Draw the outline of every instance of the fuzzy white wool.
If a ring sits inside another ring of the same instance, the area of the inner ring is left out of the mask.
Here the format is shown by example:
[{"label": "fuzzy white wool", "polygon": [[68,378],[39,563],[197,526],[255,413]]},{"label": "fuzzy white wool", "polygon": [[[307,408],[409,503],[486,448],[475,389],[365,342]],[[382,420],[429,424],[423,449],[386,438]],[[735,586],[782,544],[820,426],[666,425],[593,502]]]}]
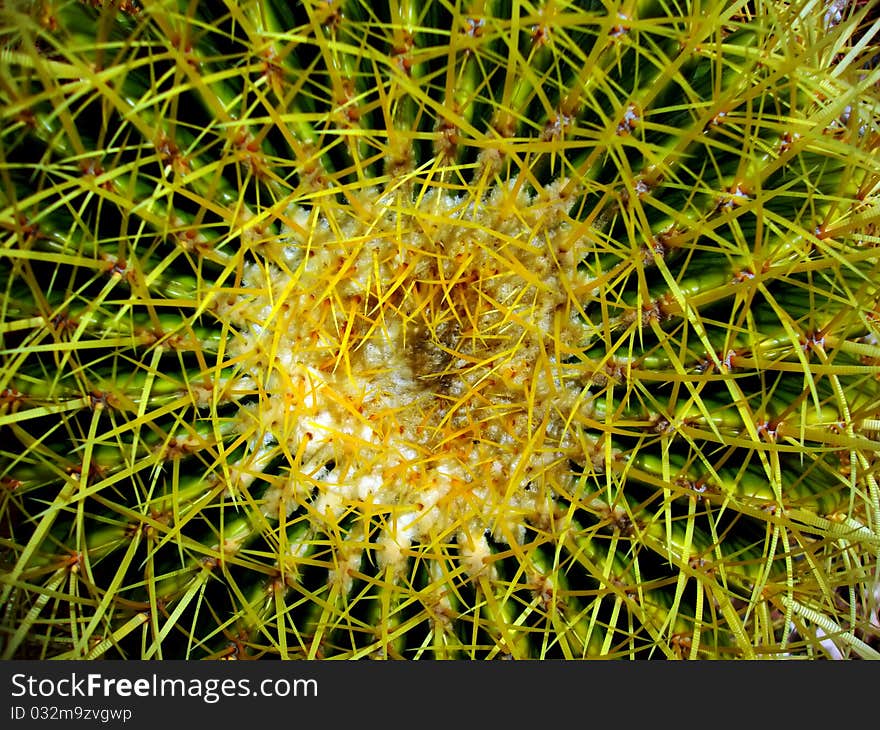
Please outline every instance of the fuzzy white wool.
[{"label": "fuzzy white wool", "polygon": [[[471,576],[482,572],[491,554],[486,532],[499,542],[524,540],[524,523],[544,518],[552,482],[566,478],[568,456],[578,448],[561,421],[577,414],[584,386],[555,354],[575,348],[589,336],[574,312],[566,312],[571,285],[584,286],[577,269],[579,239],[572,237],[560,183],[542,201],[529,197],[512,181],[478,201],[437,193],[425,196],[416,207],[422,225],[406,215],[394,193],[361,202],[362,217],[337,218],[332,227],[315,211],[293,208],[281,267],[268,261],[244,267],[243,285],[252,295],[224,305],[235,333],[228,351],[248,364],[253,380],[267,384],[258,406],[248,410],[293,458],[291,472],[320,473],[310,511],[315,520],[336,520],[356,503],[369,502],[386,525],[372,537],[381,565],[401,566],[411,545],[454,527],[465,569]],[[278,503],[282,497],[270,488],[266,502]]]}]

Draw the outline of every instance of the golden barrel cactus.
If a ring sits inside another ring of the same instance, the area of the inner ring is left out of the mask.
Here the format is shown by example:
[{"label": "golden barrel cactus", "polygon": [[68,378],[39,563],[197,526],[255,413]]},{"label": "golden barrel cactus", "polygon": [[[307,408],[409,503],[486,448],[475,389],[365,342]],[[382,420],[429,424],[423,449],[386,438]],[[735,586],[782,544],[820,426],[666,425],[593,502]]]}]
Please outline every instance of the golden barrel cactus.
[{"label": "golden barrel cactus", "polygon": [[880,553],[880,236],[880,65],[875,4],[861,1],[457,0],[334,0],[215,2],[37,0],[7,3],[0,12],[0,542],[3,652],[7,658],[615,658],[877,657]]}]

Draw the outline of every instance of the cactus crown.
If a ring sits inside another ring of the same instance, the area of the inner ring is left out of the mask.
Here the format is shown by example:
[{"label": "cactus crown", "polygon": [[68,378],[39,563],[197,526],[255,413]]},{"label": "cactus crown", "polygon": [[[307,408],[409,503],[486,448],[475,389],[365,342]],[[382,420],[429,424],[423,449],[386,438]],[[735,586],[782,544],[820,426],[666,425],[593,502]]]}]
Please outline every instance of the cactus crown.
[{"label": "cactus crown", "polygon": [[0,447],[3,632],[6,657],[636,657],[877,656],[880,501],[877,474],[880,422],[877,32],[873,3],[596,1],[366,2],[347,0],[103,3],[39,0],[0,9],[0,268]]}]

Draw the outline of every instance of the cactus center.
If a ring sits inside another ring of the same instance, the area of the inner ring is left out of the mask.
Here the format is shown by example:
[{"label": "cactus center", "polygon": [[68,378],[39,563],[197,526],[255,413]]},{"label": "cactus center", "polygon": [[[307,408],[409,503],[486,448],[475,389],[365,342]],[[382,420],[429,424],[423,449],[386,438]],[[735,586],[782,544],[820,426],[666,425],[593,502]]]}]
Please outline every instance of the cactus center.
[{"label": "cactus center", "polygon": [[526,524],[545,521],[561,481],[572,477],[569,460],[583,454],[581,420],[588,407],[588,386],[579,357],[587,336],[583,313],[575,303],[584,299],[586,283],[577,269],[585,245],[567,214],[573,198],[559,182],[536,194],[525,193],[515,181],[474,199],[440,191],[362,196],[339,210],[289,209],[284,233],[244,268],[242,289],[253,293],[228,303],[223,314],[233,334],[228,349],[260,397],[240,414],[250,433],[258,421],[252,471],[259,471],[260,459],[277,458],[279,450],[289,464],[289,483],[269,490],[266,512],[280,515],[308,502],[317,521],[337,521],[349,514],[374,515],[378,560],[402,567],[411,544],[427,540],[456,540],[469,573],[480,572],[490,539],[510,544],[522,540]]}]

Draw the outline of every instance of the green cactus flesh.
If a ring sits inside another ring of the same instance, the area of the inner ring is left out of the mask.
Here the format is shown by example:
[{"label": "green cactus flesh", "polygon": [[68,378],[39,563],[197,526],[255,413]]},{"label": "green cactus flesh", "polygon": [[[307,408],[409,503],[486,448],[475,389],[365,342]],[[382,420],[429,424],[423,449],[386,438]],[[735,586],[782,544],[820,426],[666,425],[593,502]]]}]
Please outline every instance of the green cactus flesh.
[{"label": "green cactus flesh", "polygon": [[412,2],[43,2],[8,3],[0,12],[0,542],[3,652],[7,658],[583,658],[879,657],[880,239],[880,72],[876,7],[861,1]]}]

